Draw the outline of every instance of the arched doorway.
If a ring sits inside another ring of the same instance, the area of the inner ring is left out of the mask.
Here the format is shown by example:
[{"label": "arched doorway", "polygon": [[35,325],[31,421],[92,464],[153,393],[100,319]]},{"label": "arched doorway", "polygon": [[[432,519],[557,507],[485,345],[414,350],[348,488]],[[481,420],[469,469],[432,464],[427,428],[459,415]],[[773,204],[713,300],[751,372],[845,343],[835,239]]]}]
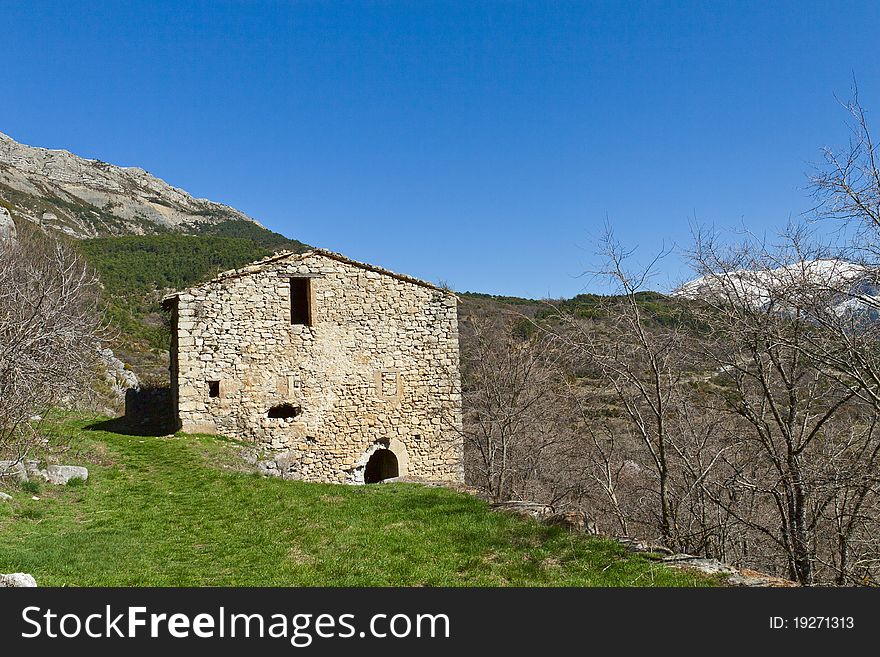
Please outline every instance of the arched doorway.
[{"label": "arched doorway", "polygon": [[364,483],[368,484],[373,483],[377,483],[386,479],[393,478],[398,476],[398,460],[394,453],[388,449],[378,449],[370,457],[365,467],[364,474]]}]

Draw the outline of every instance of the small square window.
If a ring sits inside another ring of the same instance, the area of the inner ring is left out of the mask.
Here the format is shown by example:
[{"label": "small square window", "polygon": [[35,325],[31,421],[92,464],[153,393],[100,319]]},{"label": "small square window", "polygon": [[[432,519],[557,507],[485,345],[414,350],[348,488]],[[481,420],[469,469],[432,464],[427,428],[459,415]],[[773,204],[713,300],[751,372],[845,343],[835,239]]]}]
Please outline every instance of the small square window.
[{"label": "small square window", "polygon": [[208,381],[208,393],[210,398],[220,398],[220,380],[215,380],[213,381]]}]

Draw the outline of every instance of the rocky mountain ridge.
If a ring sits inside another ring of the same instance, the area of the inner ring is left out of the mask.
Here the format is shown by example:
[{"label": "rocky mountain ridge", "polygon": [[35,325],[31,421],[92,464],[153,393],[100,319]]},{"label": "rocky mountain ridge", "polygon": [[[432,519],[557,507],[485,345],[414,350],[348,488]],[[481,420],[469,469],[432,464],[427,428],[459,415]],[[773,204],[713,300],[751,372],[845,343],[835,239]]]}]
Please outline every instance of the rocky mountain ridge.
[{"label": "rocky mountain ridge", "polygon": [[199,199],[137,167],[121,167],[98,160],[83,158],[64,150],[53,150],[25,145],[0,132],[0,208],[5,209],[16,219],[24,219],[47,228],[52,228],[78,239],[131,234],[151,234],[169,231],[191,233],[210,232],[211,227],[226,222],[246,222],[261,226],[256,220],[230,206],[205,199]]},{"label": "rocky mountain ridge", "polygon": [[703,299],[714,296],[735,303],[747,304],[757,308],[773,307],[784,312],[789,302],[799,300],[805,305],[822,306],[839,315],[843,313],[869,313],[875,320],[880,304],[880,272],[873,268],[836,258],[822,258],[801,261],[762,270],[739,270],[701,277],[683,284],[673,294],[688,299]]}]

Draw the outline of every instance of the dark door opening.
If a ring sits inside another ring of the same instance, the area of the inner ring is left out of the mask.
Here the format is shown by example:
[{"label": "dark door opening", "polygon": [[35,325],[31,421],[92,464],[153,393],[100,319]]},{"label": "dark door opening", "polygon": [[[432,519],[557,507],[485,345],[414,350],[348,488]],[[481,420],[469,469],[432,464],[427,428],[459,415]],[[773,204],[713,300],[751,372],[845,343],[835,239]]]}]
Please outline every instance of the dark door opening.
[{"label": "dark door opening", "polygon": [[365,467],[364,478],[364,482],[368,484],[373,483],[377,483],[386,479],[393,478],[398,476],[398,460],[392,451],[387,449],[380,449],[372,454]]}]

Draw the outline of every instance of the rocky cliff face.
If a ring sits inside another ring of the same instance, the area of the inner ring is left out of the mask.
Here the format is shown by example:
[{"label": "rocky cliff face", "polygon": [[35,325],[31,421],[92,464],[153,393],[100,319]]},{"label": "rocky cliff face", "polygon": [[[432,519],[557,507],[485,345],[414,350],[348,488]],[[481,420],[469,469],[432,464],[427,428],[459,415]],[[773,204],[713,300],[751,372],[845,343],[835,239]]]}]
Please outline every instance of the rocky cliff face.
[{"label": "rocky cliff face", "polygon": [[222,222],[237,221],[257,222],[240,211],[223,204],[196,198],[137,167],[120,167],[97,160],[84,159],[66,151],[31,147],[21,144],[0,132],[0,210],[5,209],[16,219],[25,219],[48,228],[53,228],[76,238],[131,234],[148,234],[167,231],[200,232]]}]

